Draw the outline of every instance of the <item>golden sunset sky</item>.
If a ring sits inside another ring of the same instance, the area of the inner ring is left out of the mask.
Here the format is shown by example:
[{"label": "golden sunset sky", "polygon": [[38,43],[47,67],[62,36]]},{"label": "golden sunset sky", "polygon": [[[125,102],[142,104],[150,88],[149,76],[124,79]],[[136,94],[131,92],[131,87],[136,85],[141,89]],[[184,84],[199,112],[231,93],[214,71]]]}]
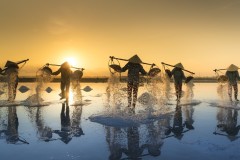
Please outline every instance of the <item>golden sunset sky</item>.
[{"label": "golden sunset sky", "polygon": [[[161,62],[165,62],[173,65],[181,61],[185,68],[196,73],[196,76],[214,76],[213,68],[226,68],[232,63],[240,67],[240,0],[0,0],[0,66],[2,69],[7,60],[17,61],[29,58],[30,60],[20,72],[20,75],[30,75],[34,76],[38,68],[47,63],[61,64],[66,60],[71,58],[75,60],[75,66],[85,68],[84,76],[108,76],[108,64],[109,56],[113,56],[128,59],[135,54],[138,54],[143,61],[149,63],[154,63],[161,67]],[[144,65],[144,67],[147,71],[150,67]],[[58,68],[54,67],[51,69],[55,70]],[[121,65],[125,65],[124,61]]]}]

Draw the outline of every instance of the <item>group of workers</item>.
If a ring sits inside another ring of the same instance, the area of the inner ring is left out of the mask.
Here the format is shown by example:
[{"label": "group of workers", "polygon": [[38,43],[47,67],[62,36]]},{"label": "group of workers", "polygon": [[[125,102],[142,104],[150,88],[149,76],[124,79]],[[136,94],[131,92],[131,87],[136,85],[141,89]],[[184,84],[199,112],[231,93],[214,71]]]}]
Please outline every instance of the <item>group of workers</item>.
[{"label": "group of workers", "polygon": [[[128,79],[127,83],[128,99],[128,107],[132,107],[135,108],[136,104],[138,91],[139,83],[139,74],[146,75],[148,74],[144,69],[142,65],[141,66],[142,60],[137,56],[139,55],[134,55],[134,56],[130,58],[128,63],[121,69],[121,72],[126,72],[124,71],[128,70]],[[174,67],[174,68],[171,72],[172,76],[173,74],[175,90],[176,92],[177,102],[179,102],[181,97],[182,91],[182,86],[183,80],[187,79],[186,78],[182,69],[184,69],[183,65],[181,63],[177,63]]]},{"label": "group of workers", "polygon": [[[142,62],[140,58],[136,55],[135,55],[129,59],[127,64],[122,68],[121,67],[121,72],[126,72],[124,71],[128,70],[128,80],[127,84],[128,92],[128,106],[134,108],[136,104],[139,84],[139,74],[146,75],[148,74],[143,68],[141,64]],[[237,97],[238,95],[238,80],[240,80],[240,79],[237,66],[233,64],[231,64],[226,70],[225,76],[227,77],[228,85],[228,93],[230,101],[232,101],[232,87],[234,90],[234,97],[236,101],[239,101]],[[183,80],[186,80],[186,76],[185,76],[183,71],[184,69],[183,65],[181,63],[177,63],[172,70],[170,74],[171,75],[173,76],[177,104],[180,100],[182,96],[182,88]]]},{"label": "group of workers", "polygon": [[[15,100],[18,83],[19,79],[18,76],[18,72],[19,68],[18,64],[10,61],[9,60],[6,66],[5,64],[5,69],[1,69],[0,67],[0,73],[1,75],[6,76],[7,79],[6,80],[8,84],[8,101],[12,102]],[[61,82],[60,86],[61,90],[61,99],[65,99],[65,97],[67,101],[68,99],[70,84],[70,80],[72,73],[70,64],[68,62],[64,62],[56,72],[52,72],[52,75],[57,75],[61,73]]]},{"label": "group of workers", "polygon": [[[139,80],[140,74],[145,75],[149,74],[144,69],[142,65],[141,66],[142,60],[137,56],[139,55],[135,55],[130,58],[125,66],[121,68],[120,72],[124,72],[128,70],[127,90],[128,98],[128,107],[135,108],[137,100],[138,91],[139,85]],[[10,60],[8,65],[3,71],[0,67],[0,74],[7,75],[8,79],[7,78],[8,86],[8,92],[9,96],[8,101],[13,101],[16,96],[16,90],[18,83],[18,70],[19,68],[17,64],[18,63],[10,62]],[[70,81],[72,73],[70,64],[68,62],[64,62],[56,72],[52,72],[52,75],[57,75],[61,73],[61,82],[60,86],[61,90],[61,99],[68,99],[69,95]],[[237,81],[240,80],[238,69],[236,65],[231,64],[226,70],[227,70],[225,75],[228,79],[228,94],[231,101],[232,101],[232,87],[234,90],[234,97],[236,101],[239,101],[237,97],[238,95],[238,90]],[[178,103],[182,95],[182,86],[183,82],[186,78],[183,71],[185,69],[181,63],[177,63],[171,72],[172,77],[173,75],[175,91],[177,99],[176,99]]]}]

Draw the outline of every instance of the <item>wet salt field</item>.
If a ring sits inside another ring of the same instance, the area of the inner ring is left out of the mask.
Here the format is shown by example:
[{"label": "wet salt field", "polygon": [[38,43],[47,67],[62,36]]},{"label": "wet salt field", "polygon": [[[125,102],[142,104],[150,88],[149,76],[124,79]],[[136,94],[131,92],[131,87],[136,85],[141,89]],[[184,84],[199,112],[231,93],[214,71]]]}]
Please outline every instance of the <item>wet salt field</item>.
[{"label": "wet salt field", "polygon": [[[181,103],[177,105],[175,100],[175,96],[171,95],[166,99],[161,91],[156,91],[156,97],[150,95],[149,90],[153,90],[147,86],[140,87],[138,96],[139,100],[136,106],[135,112],[127,109],[126,84],[121,84],[122,89],[115,91],[110,90],[108,83],[81,83],[81,89],[77,95],[70,93],[69,108],[65,102],[60,100],[60,91],[58,83],[49,83],[44,87],[53,89],[49,94],[46,90],[42,93],[42,97],[45,102],[40,106],[24,101],[35,93],[35,83],[21,83],[17,87],[25,86],[31,89],[25,93],[17,92],[16,102],[10,103],[6,102],[6,94],[1,94],[0,99],[0,160],[16,160],[21,159],[28,160],[32,159],[39,160],[86,160],[127,159],[142,159],[147,160],[154,159],[173,160],[177,159],[182,160],[200,160],[204,159],[211,160],[230,160],[239,159],[240,155],[240,141],[239,137],[240,121],[239,115],[240,104],[221,99],[220,93],[224,96],[223,91],[219,88],[217,83],[196,83],[193,88],[194,98],[185,100],[183,96]],[[74,99],[80,95],[81,99]],[[183,86],[183,90],[186,90],[186,86]]]}]

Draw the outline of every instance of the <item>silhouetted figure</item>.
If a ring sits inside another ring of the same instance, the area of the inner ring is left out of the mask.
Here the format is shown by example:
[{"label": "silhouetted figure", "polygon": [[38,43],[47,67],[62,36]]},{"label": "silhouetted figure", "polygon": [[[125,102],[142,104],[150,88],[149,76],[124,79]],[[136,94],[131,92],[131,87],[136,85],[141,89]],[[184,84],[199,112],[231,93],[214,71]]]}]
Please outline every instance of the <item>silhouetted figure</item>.
[{"label": "silhouetted figure", "polygon": [[69,107],[67,103],[62,103],[61,117],[61,131],[57,130],[55,130],[52,132],[57,134],[61,137],[60,141],[61,140],[66,144],[68,144],[72,139],[71,126],[69,112]]},{"label": "silhouetted figure", "polygon": [[231,64],[227,69],[225,76],[226,75],[228,79],[228,94],[231,102],[232,100],[232,87],[234,90],[234,97],[236,101],[239,101],[237,97],[238,95],[238,85],[237,81],[240,80],[238,69],[238,67],[233,64]]},{"label": "silhouetted figure", "polygon": [[6,65],[5,63],[5,67],[6,69],[5,70],[0,72],[2,75],[6,75],[6,80],[8,84],[8,101],[14,101],[16,97],[16,93],[19,79],[18,74],[19,66],[15,63],[11,61],[7,61]]},{"label": "silhouetted figure", "polygon": [[179,102],[182,95],[182,84],[184,79],[186,79],[186,78],[183,71],[181,70],[184,69],[183,65],[181,63],[177,63],[179,64],[173,65],[176,67],[172,70],[172,74],[174,79],[174,83],[176,94],[177,99],[175,99]]},{"label": "silhouetted figure", "polygon": [[[143,73],[141,74],[145,75],[147,74],[140,63],[142,63],[141,59],[137,56],[139,55],[134,55],[134,56],[130,58],[128,63],[121,69],[122,72],[126,72],[124,71],[128,70],[128,80],[127,84],[128,92],[128,107],[131,107],[131,103],[133,107],[135,107],[137,99],[138,90],[139,84],[139,73]],[[133,93],[133,97],[132,95]],[[133,104],[132,102],[133,100]]]},{"label": "silhouetted figure", "polygon": [[61,73],[61,97],[62,95],[61,99],[62,99],[66,98],[68,101],[69,96],[70,80],[72,72],[70,68],[70,66],[68,62],[64,62],[61,66],[57,71],[52,73],[52,75],[59,75],[57,74]]}]

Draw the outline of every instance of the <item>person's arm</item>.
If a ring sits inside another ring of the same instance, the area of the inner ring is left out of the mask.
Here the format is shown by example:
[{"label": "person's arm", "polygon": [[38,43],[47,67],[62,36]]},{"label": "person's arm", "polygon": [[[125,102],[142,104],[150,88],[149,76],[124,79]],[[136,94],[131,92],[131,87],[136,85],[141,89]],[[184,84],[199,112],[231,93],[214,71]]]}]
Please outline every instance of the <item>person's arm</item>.
[{"label": "person's arm", "polygon": [[2,75],[6,75],[6,69],[4,70],[3,71],[0,67],[0,74]]},{"label": "person's arm", "polygon": [[183,71],[181,70],[184,81],[186,78],[186,77]]},{"label": "person's arm", "polygon": [[57,71],[52,73],[52,75],[57,75],[61,72],[61,68],[60,67]]},{"label": "person's arm", "polygon": [[129,61],[121,70],[121,72],[125,72],[129,67]]},{"label": "person's arm", "polygon": [[237,74],[237,80],[240,80],[239,74],[238,70],[236,74]]},{"label": "person's arm", "polygon": [[147,73],[144,69],[142,65],[140,63],[140,70],[141,74],[146,75]]}]

